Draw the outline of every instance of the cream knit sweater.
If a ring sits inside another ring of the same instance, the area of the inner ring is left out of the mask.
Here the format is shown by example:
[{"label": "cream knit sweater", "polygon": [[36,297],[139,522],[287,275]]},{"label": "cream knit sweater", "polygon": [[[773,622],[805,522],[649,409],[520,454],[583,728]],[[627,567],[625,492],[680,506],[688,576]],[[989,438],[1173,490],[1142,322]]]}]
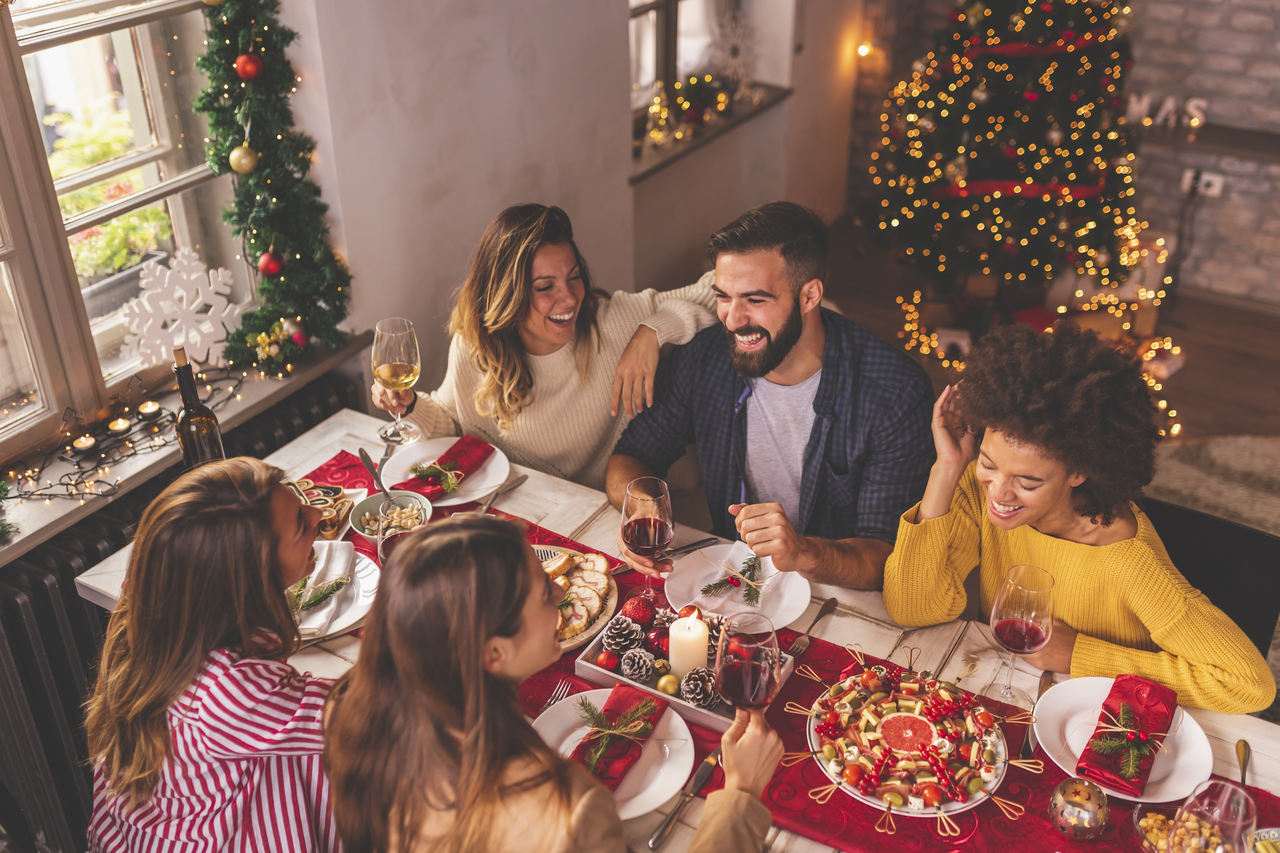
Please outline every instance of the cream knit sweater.
[{"label": "cream knit sweater", "polygon": [[1239,714],[1267,707],[1275,696],[1276,682],[1259,651],[1229,617],[1184,578],[1172,564],[1148,517],[1131,503],[1139,528],[1133,538],[1102,546],[1075,543],[1046,535],[1025,524],[1007,532],[989,524],[983,493],[972,463],[958,484],[948,515],[913,523],[919,505],[905,512],[900,522],[896,544],[885,568],[884,599],[889,615],[903,626],[929,625],[958,618],[966,604],[964,580],[975,567],[980,571],[981,611],[988,616],[1008,566],[1030,562],[1054,576],[1053,613],[1077,631],[1070,676],[1113,676],[1126,673],[1141,675],[1175,689],[1182,704]]},{"label": "cream knit sweater", "polygon": [[[610,395],[616,365],[639,324],[655,330],[659,344],[688,342],[696,332],[715,322],[714,272],[707,272],[694,284],[672,291],[618,292],[601,301],[597,316],[600,346],[591,354],[585,374],[578,373],[572,344],[546,356],[526,355],[532,377],[531,400],[504,434],[494,419],[478,415],[473,399],[482,377],[468,347],[455,336],[450,345],[448,371],[440,387],[430,394],[420,393],[418,403],[407,419],[421,427],[425,438],[464,434],[479,436],[502,450],[512,462],[602,489],[607,461],[628,419],[625,413],[610,415]],[[595,347],[594,340],[581,345]]]}]

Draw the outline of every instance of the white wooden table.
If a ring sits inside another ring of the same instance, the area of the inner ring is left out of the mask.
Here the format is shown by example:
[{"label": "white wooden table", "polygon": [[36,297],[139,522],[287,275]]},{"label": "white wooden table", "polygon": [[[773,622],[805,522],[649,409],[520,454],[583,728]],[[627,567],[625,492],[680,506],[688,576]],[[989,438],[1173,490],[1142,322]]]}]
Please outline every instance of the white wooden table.
[{"label": "white wooden table", "polygon": [[[970,660],[979,668],[965,680],[970,685],[986,685],[999,666],[1001,652],[983,623],[957,621],[920,629],[905,629],[892,623],[879,593],[814,585],[811,607],[789,627],[804,631],[823,600],[832,595],[841,602],[836,612],[819,626],[814,635],[838,644],[859,643],[868,654],[905,663],[904,646],[922,649],[917,665],[951,678]],[[513,466],[512,474],[527,474],[529,478],[522,486],[498,499],[494,506],[616,557],[620,517],[601,492],[520,466]],[[1233,746],[1239,737],[1249,740],[1253,750],[1249,782],[1280,795],[1280,727],[1248,715],[1231,715],[1198,709],[1188,709],[1208,735],[1214,754],[1214,772],[1230,778],[1239,777]],[[292,476],[301,476],[320,466],[340,450],[382,452],[376,432],[383,421],[349,409],[334,415],[266,458]],[[290,660],[297,669],[336,678],[356,661],[361,640],[350,636],[305,648]],[[77,587],[82,597],[110,610],[119,596],[128,557],[127,547],[77,578]],[[657,811],[625,822],[628,841],[634,850],[644,849],[649,836],[677,800],[673,797]],[[689,846],[704,801],[696,799],[684,813],[664,849],[678,851]],[[828,851],[832,849],[774,827],[766,845],[769,851]],[[1039,672],[1021,664],[1015,671],[1015,685],[1033,696]],[[677,524],[676,546],[706,536],[704,532]]]}]

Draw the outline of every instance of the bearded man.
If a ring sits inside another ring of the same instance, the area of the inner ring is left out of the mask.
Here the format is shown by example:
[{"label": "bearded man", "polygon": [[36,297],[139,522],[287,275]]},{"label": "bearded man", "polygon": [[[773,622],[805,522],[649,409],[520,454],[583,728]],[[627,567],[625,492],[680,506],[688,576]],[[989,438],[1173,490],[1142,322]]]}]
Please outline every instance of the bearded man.
[{"label": "bearded man", "polygon": [[[659,373],[654,406],[637,416],[624,431],[607,465],[606,490],[613,505],[620,506],[629,480],[651,474],[663,475],[691,442],[696,444],[715,534],[745,541],[757,555],[771,557],[778,570],[800,572],[813,581],[863,589],[879,588],[901,514],[920,499],[934,458],[930,429],[933,392],[926,374],[917,364],[861,327],[822,307],[828,248],[826,227],[817,214],[791,202],[774,202],[752,209],[711,236],[707,252],[713,265],[720,328],[709,327],[670,355]],[[636,569],[654,576],[671,569],[670,562],[637,556],[623,547],[623,555]]]}]

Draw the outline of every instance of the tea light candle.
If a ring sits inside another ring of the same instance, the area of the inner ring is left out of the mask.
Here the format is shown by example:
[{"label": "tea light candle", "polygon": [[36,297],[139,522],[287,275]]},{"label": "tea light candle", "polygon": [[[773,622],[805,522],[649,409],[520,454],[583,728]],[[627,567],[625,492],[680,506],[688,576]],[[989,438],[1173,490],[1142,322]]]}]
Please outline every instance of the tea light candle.
[{"label": "tea light candle", "polygon": [[92,451],[96,445],[96,440],[93,436],[85,434],[75,439],[72,443],[73,450],[77,453],[87,453]]},{"label": "tea light candle", "polygon": [[705,667],[707,663],[709,633],[707,624],[699,619],[691,616],[675,620],[669,627],[669,658],[673,675],[680,678],[697,667]]},{"label": "tea light candle", "polygon": [[149,420],[158,416],[160,409],[159,403],[151,399],[140,404],[137,409],[138,415],[143,419]]},{"label": "tea light candle", "polygon": [[108,423],[108,430],[113,435],[121,435],[129,431],[130,427],[130,420],[119,416]]}]

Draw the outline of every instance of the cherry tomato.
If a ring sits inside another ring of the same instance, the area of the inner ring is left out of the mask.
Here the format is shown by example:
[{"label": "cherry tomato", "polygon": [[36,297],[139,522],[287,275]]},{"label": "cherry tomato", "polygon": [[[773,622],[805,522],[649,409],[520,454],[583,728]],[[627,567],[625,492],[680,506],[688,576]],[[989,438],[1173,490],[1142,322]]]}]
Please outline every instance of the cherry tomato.
[{"label": "cherry tomato", "polygon": [[863,686],[873,691],[877,691],[881,683],[878,674],[871,670],[867,670],[862,673],[860,681]]},{"label": "cherry tomato", "polygon": [[830,711],[825,714],[824,720],[828,725],[837,726],[841,725],[841,715],[835,711]]},{"label": "cherry tomato", "polygon": [[943,796],[943,792],[940,786],[930,783],[926,783],[919,789],[918,794],[922,799],[926,805],[932,807],[938,805],[941,801]]},{"label": "cherry tomato", "polygon": [[859,764],[854,763],[844,766],[843,775],[844,782],[852,786],[857,786],[861,781],[864,775],[864,768]]},{"label": "cherry tomato", "polygon": [[990,728],[994,722],[992,715],[988,712],[984,710],[975,714],[974,718],[976,723],[985,730]]},{"label": "cherry tomato", "polygon": [[965,742],[958,745],[958,756],[965,762],[970,761],[972,748],[970,743]]}]

